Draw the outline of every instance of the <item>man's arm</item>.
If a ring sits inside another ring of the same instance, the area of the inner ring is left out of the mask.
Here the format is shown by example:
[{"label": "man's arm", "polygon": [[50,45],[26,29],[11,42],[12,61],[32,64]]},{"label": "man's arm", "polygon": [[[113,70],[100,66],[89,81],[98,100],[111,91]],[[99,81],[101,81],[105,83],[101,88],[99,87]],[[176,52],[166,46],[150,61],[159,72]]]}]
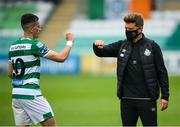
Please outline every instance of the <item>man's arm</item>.
[{"label": "man's arm", "polygon": [[158,79],[158,81],[160,85],[161,91],[162,97],[161,95],[161,100],[160,104],[161,110],[165,110],[168,106],[169,92],[169,88],[168,73],[164,64],[163,56],[160,48],[158,44],[154,43],[154,53],[155,63]]},{"label": "man's arm", "polygon": [[104,41],[100,40],[96,40],[93,44],[93,50],[96,55],[100,57],[117,57],[118,53],[121,43],[120,41],[112,43],[108,45],[104,45]]},{"label": "man's arm", "polygon": [[8,66],[7,70],[8,74],[8,77],[12,79],[13,77],[13,69],[12,62],[10,61],[8,61]]},{"label": "man's arm", "polygon": [[64,62],[67,58],[71,50],[72,45],[74,40],[74,38],[73,34],[69,33],[66,34],[66,38],[67,42],[66,45],[63,50],[59,51],[61,52],[56,52],[51,50],[45,57],[54,61],[59,62]]}]

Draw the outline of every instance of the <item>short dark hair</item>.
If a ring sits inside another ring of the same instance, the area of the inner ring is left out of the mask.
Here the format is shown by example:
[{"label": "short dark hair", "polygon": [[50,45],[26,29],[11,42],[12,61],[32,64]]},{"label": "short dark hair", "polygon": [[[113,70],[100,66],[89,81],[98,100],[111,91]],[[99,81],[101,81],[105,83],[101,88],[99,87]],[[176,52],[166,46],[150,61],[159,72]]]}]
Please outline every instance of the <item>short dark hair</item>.
[{"label": "short dark hair", "polygon": [[142,14],[138,13],[130,13],[124,17],[124,22],[129,23],[136,23],[134,24],[138,27],[143,27],[144,23],[144,20]]},{"label": "short dark hair", "polygon": [[27,14],[22,15],[21,20],[21,25],[23,29],[24,30],[25,30],[30,26],[32,25],[39,20],[38,16],[35,15],[30,13],[25,13]]}]

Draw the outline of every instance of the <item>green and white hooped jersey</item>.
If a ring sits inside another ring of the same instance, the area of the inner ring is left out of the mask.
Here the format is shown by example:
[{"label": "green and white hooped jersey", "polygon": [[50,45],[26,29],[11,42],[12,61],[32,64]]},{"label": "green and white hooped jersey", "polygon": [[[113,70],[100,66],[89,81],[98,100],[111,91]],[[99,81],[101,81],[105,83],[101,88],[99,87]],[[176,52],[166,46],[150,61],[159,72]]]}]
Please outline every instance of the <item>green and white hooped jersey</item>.
[{"label": "green and white hooped jersey", "polygon": [[33,40],[29,38],[22,38],[18,40],[15,43],[10,46],[9,53],[9,61],[11,61],[13,66],[13,76],[12,83],[13,87],[12,96],[13,98],[28,99],[34,99],[35,97],[42,96],[42,95],[39,84],[40,76],[40,57],[45,57],[50,51],[44,44],[37,40]]}]

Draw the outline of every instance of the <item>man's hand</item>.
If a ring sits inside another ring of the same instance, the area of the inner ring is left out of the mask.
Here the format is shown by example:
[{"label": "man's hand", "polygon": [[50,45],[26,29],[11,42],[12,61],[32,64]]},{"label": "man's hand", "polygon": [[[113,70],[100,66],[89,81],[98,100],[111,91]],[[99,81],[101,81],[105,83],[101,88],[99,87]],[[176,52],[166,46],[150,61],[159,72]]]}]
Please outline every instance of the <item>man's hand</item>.
[{"label": "man's hand", "polygon": [[99,48],[103,48],[104,46],[104,41],[100,40],[95,40],[95,44],[94,42],[95,46],[97,46]]},{"label": "man's hand", "polygon": [[72,41],[73,43],[74,39],[74,35],[71,33],[67,33],[66,36],[66,40],[68,41]]},{"label": "man's hand", "polygon": [[168,101],[163,99],[161,99],[160,102],[160,107],[161,111],[162,111],[168,108]]}]

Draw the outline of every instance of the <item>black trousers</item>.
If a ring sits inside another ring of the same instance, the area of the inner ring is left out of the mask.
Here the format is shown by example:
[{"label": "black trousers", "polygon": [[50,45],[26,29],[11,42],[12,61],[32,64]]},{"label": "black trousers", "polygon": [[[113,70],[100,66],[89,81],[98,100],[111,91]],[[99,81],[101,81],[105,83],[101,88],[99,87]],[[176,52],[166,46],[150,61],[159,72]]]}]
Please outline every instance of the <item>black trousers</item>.
[{"label": "black trousers", "polygon": [[157,126],[157,105],[156,101],[148,100],[143,100],[127,99],[122,99],[121,102],[121,117],[123,126],[136,126],[139,116],[142,122],[143,126]]}]

